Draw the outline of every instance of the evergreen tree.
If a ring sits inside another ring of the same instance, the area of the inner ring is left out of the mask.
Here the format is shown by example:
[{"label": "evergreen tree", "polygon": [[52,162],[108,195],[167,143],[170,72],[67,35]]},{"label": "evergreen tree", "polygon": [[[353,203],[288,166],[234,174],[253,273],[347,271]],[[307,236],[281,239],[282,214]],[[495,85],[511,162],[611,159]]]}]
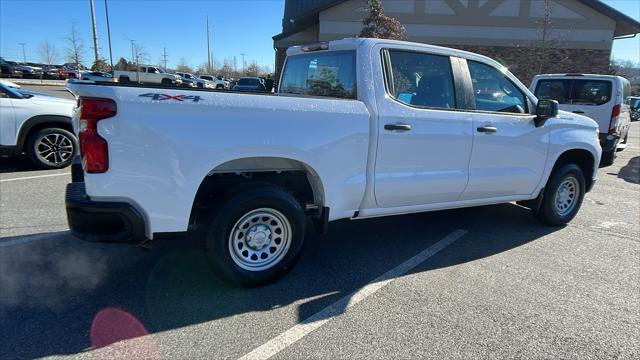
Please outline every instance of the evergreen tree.
[{"label": "evergreen tree", "polygon": [[384,10],[380,0],[367,0],[367,9],[369,14],[363,21],[363,27],[358,37],[404,40],[407,38],[405,28],[399,21],[384,14]]}]

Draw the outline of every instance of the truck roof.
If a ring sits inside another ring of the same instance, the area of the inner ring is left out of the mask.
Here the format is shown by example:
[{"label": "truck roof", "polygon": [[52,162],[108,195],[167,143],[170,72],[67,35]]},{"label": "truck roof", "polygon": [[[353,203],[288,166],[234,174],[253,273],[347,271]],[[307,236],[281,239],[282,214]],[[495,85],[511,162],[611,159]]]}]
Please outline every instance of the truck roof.
[{"label": "truck roof", "polygon": [[623,77],[615,75],[601,74],[594,74],[572,73],[555,73],[553,74],[538,74],[534,76],[534,79],[539,78],[589,78],[612,79],[618,79],[627,80]]},{"label": "truck roof", "polygon": [[294,56],[316,51],[327,51],[354,50],[361,46],[372,47],[379,44],[384,44],[396,46],[402,46],[408,48],[430,52],[456,56],[468,59],[476,60],[484,62],[489,62],[498,67],[503,67],[505,66],[489,57],[475,53],[452,48],[413,42],[387,39],[365,38],[344,38],[344,39],[290,47],[287,51],[286,56]]}]

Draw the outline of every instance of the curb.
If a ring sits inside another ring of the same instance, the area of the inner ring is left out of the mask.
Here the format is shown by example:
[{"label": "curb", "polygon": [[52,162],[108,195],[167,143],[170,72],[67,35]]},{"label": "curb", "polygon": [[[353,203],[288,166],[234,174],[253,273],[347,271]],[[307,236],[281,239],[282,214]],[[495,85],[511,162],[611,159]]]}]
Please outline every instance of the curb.
[{"label": "curb", "polygon": [[10,78],[5,79],[19,85],[34,85],[57,86],[65,86],[67,81],[65,80],[51,80],[29,79],[18,79]]}]

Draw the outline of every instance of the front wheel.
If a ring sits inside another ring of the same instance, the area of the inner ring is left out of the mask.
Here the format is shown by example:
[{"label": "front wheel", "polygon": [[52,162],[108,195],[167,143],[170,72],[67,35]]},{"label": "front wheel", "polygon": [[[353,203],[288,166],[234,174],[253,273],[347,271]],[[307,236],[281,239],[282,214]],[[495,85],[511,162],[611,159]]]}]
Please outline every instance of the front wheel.
[{"label": "front wheel", "polygon": [[58,128],[45,128],[37,131],[28,138],[26,152],[32,162],[37,166],[43,169],[56,169],[63,168],[70,165],[78,148],[77,142],[73,134],[66,130]]},{"label": "front wheel", "polygon": [[534,210],[534,214],[538,220],[545,224],[554,226],[563,225],[571,221],[580,209],[585,193],[585,180],[582,170],[576,164],[567,164],[562,166],[553,172],[544,190],[542,202],[538,209]]},{"label": "front wheel", "polygon": [[305,233],[305,219],[303,210],[300,204],[291,194],[280,188],[269,186],[258,186],[237,192],[227,197],[220,207],[212,212],[207,222],[208,228],[206,239],[208,253],[215,267],[231,282],[243,286],[254,286],[266,284],[282,276],[292,268],[302,252]]}]

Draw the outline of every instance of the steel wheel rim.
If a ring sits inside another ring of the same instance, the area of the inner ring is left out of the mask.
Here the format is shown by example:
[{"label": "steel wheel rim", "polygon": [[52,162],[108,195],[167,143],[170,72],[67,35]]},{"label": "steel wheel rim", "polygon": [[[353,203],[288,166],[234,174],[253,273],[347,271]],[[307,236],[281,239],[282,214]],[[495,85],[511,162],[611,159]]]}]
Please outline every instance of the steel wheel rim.
[{"label": "steel wheel rim", "polygon": [[241,217],[234,225],[229,236],[229,250],[231,257],[235,264],[245,270],[252,271],[264,271],[278,264],[287,254],[290,247],[292,234],[290,222],[280,211],[270,208],[258,208],[250,211]]},{"label": "steel wheel rim", "polygon": [[570,213],[576,207],[578,199],[579,189],[579,184],[576,178],[571,176],[566,178],[561,182],[556,191],[554,202],[555,209],[556,213],[560,216],[564,216]]},{"label": "steel wheel rim", "polygon": [[66,135],[58,133],[53,133],[42,136],[35,142],[35,151],[39,159],[44,162],[55,165],[59,165],[68,161],[74,155],[74,148],[72,140]]}]

